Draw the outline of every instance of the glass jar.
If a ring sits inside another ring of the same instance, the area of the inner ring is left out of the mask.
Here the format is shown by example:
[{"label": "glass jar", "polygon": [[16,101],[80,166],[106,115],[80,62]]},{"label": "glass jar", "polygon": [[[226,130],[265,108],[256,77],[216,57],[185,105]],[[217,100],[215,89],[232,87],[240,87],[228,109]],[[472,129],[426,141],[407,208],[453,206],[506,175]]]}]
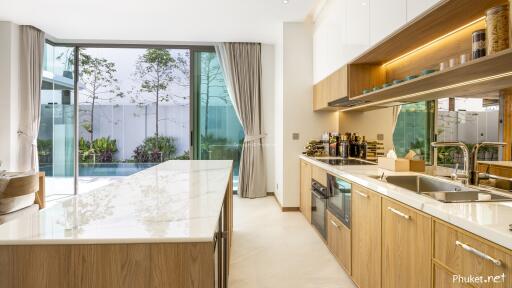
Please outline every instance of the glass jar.
[{"label": "glass jar", "polygon": [[472,60],[477,59],[486,55],[486,32],[485,28],[480,30],[474,31],[472,34]]},{"label": "glass jar", "polygon": [[502,5],[496,6],[486,11],[486,26],[487,50],[486,48],[487,55],[491,55],[495,53],[509,48],[509,4],[504,4]]}]

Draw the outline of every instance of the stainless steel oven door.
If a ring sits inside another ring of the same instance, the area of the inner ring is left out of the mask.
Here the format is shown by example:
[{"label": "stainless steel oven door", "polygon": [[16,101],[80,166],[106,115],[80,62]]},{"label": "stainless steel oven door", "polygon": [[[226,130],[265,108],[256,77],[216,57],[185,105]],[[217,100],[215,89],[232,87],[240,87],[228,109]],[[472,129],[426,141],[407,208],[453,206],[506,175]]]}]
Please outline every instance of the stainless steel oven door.
[{"label": "stainless steel oven door", "polygon": [[349,228],[351,227],[351,221],[350,217],[351,213],[351,183],[343,180],[332,175],[328,175],[328,195],[327,204],[328,210],[332,213],[344,224]]},{"label": "stainless steel oven door", "polygon": [[326,238],[326,197],[312,189],[311,215],[311,219],[312,223],[323,237]]}]

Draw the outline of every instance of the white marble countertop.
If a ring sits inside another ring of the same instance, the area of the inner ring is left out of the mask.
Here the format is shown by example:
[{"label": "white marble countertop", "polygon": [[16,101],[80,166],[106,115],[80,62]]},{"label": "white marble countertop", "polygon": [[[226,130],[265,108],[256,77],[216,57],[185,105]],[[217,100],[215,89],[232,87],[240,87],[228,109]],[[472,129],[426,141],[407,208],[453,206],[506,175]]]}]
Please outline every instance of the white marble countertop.
[{"label": "white marble countertop", "polygon": [[417,209],[461,228],[477,235],[483,238],[512,250],[512,231],[509,230],[509,225],[512,224],[512,202],[461,203],[444,203],[425,196],[414,193],[410,191],[381,181],[375,178],[383,172],[387,175],[396,175],[419,174],[412,172],[394,172],[381,169],[374,165],[334,166],[330,165],[306,156],[301,155],[300,158],[316,165],[335,175],[339,176]]},{"label": "white marble countertop", "polygon": [[72,197],[41,211],[36,215],[25,217],[0,225],[0,245],[41,244],[91,244],[116,243],[188,242],[197,242],[212,241],[228,184],[231,180],[232,161],[199,160],[169,161],[142,171],[87,193]]},{"label": "white marble countertop", "polygon": [[478,161],[478,163],[482,164],[495,165],[500,166],[511,167],[512,169],[512,161]]}]

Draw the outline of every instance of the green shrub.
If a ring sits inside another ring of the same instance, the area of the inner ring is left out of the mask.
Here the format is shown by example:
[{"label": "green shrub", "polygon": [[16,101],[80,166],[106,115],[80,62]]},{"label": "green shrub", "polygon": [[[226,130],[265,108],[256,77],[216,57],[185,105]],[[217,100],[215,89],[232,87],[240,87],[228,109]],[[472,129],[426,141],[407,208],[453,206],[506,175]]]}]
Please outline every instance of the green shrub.
[{"label": "green shrub", "polygon": [[105,162],[103,163],[113,162],[113,156],[118,150],[116,140],[109,137],[103,137],[96,139],[94,139],[92,144],[88,141],[81,137],[79,140],[79,147],[80,161],[87,163],[95,161],[98,162]]},{"label": "green shrub", "polygon": [[171,159],[175,156],[176,152],[175,138],[171,137],[162,136],[158,136],[154,135],[156,136],[149,137],[144,140],[143,144],[137,146],[133,153],[133,159],[137,162],[161,162],[166,161]]}]

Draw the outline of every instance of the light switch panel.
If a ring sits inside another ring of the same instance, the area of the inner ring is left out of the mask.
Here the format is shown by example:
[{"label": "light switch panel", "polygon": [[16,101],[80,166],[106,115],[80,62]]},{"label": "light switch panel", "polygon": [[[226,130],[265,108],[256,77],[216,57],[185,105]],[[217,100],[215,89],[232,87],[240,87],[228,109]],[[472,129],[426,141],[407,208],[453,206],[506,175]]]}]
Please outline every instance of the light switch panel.
[{"label": "light switch panel", "polygon": [[292,140],[299,140],[300,137],[299,133],[292,133]]}]

